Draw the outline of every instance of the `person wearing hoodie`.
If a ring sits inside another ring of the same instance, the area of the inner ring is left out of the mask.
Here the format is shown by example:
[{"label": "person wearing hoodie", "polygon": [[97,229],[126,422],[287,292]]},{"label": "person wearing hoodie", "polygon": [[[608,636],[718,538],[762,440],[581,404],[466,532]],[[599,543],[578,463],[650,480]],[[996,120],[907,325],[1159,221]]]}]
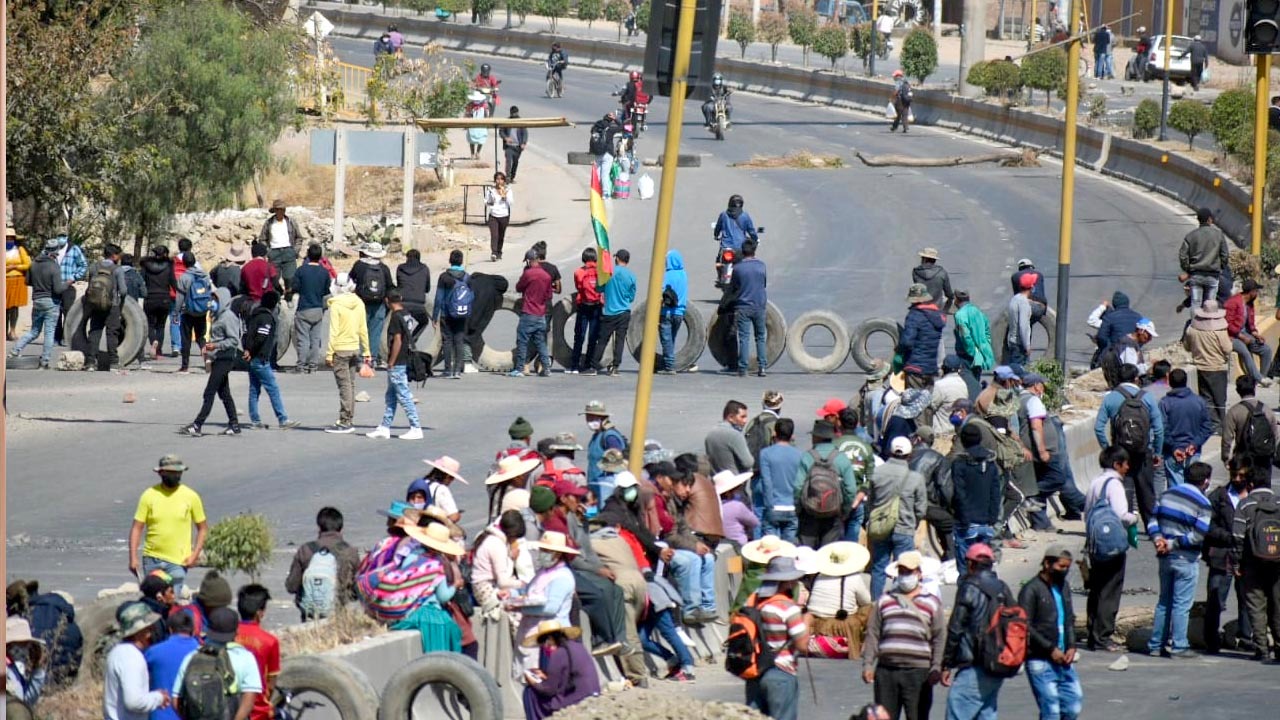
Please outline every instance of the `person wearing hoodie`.
[{"label": "person wearing hoodie", "polygon": [[369,340],[380,343],[371,347],[367,345],[378,369],[385,369],[385,359],[381,355],[380,345],[387,314],[385,302],[386,293],[395,287],[391,269],[381,261],[386,254],[385,247],[375,243],[368,243],[359,249],[359,259],[353,266],[349,273],[349,277],[356,285],[357,296],[364,302]]},{"label": "person wearing hoodie", "polygon": [[1112,343],[1134,332],[1142,315],[1130,307],[1130,298],[1124,293],[1116,290],[1109,303],[1105,301],[1096,308],[1087,321],[1090,326],[1098,329],[1096,340],[1099,351],[1104,350]]},{"label": "person wearing hoodie", "polygon": [[978,426],[970,424],[961,429],[958,440],[963,451],[951,458],[951,483],[950,510],[954,519],[954,552],[961,579],[968,572],[964,560],[970,547],[980,543],[989,545],[996,536],[996,527],[1000,524],[1003,501],[1004,478],[993,452],[982,445],[983,434]]},{"label": "person wearing hoodie", "polygon": [[457,309],[451,307],[452,294],[456,286],[461,282],[469,283],[468,275],[463,267],[464,255],[462,251],[455,249],[449,255],[449,268],[442,272],[437,281],[432,313],[432,319],[442,337],[441,351],[443,355],[444,372],[443,377],[447,379],[461,379],[464,369],[464,344],[468,319],[475,310],[474,303],[468,315],[457,316]]},{"label": "person wearing hoodie", "polygon": [[969,292],[956,290],[954,300],[957,309],[954,316],[955,328],[955,353],[964,361],[965,367],[964,377],[969,390],[970,399],[975,399],[981,389],[978,379],[983,373],[993,370],[996,364],[994,350],[992,346],[990,323],[984,312],[971,302]]},{"label": "person wearing hoodie", "polygon": [[917,388],[928,387],[938,374],[939,362],[939,350],[946,321],[925,285],[917,282],[910,287],[907,298],[910,308],[905,319],[899,343],[899,349],[902,355],[908,385]]},{"label": "person wearing hoodie", "polygon": [[1159,406],[1165,417],[1165,429],[1162,453],[1164,472],[1170,487],[1184,482],[1186,469],[1193,463],[1199,461],[1201,449],[1213,434],[1213,419],[1209,406],[1203,398],[1193,393],[1188,386],[1188,376],[1185,370],[1178,368],[1171,371],[1169,375],[1170,390],[1160,401]]},{"label": "person wearing hoodie", "polygon": [[939,253],[936,248],[924,248],[919,252],[920,264],[912,269],[912,282],[922,284],[926,287],[934,305],[938,306],[943,312],[949,312],[954,301],[954,295],[947,270],[938,263]]},{"label": "person wearing hoodie", "polygon": [[[201,437],[203,425],[212,410],[215,395],[221,399],[228,418],[228,426],[223,435],[239,435],[241,431],[233,395],[230,388],[229,378],[237,358],[241,356],[242,321],[232,308],[230,292],[225,288],[216,288],[214,292],[215,300],[213,312],[215,318],[209,333],[209,340],[203,348],[212,358],[201,408],[194,421],[183,430],[192,437]],[[190,277],[194,269],[194,262],[189,262],[184,279]],[[189,340],[184,340],[184,359],[189,346]]]},{"label": "person wearing hoodie", "polygon": [[[192,343],[202,344],[206,336],[208,311],[202,312],[203,306],[190,300],[193,286],[197,284],[212,284],[208,274],[197,262],[193,253],[186,252],[180,255],[187,269],[177,281],[177,294],[175,302],[181,313],[181,360],[180,373],[189,373],[189,360]],[[231,296],[228,289],[226,295]]]},{"label": "person wearing hoodie", "polygon": [[354,421],[355,402],[354,379],[363,357],[363,365],[372,365],[372,356],[369,350],[369,335],[364,302],[355,294],[356,284],[347,273],[339,273],[331,286],[329,304],[330,314],[328,343],[325,361],[333,370],[340,397],[340,408],[338,420],[335,424],[326,428],[325,432],[333,434],[348,434],[354,431]]},{"label": "person wearing hoodie", "polygon": [[249,373],[250,381],[248,406],[252,429],[270,429],[261,419],[258,409],[259,394],[265,388],[281,430],[288,430],[299,426],[300,422],[288,418],[271,363],[276,351],[276,310],[281,297],[273,291],[267,291],[249,318],[245,333],[247,345],[244,349],[244,356],[249,362]]},{"label": "person wearing hoodie", "polygon": [[49,369],[54,345],[55,326],[57,321],[62,293],[66,286],[62,278],[61,268],[56,260],[58,241],[54,239],[46,242],[44,250],[33,262],[27,274],[26,282],[32,287],[32,319],[30,329],[19,339],[10,352],[11,356],[17,357],[25,347],[43,333],[44,343],[40,363],[40,369]]},{"label": "person wearing hoodie", "polygon": [[428,325],[430,317],[426,308],[426,300],[431,288],[430,273],[428,266],[422,263],[420,252],[416,249],[411,249],[405,253],[406,260],[396,267],[396,287],[400,288],[404,310],[410,314],[418,324],[411,338],[415,342]]},{"label": "person wearing hoodie", "polygon": [[681,253],[677,250],[670,250],[667,254],[663,281],[664,287],[659,331],[662,350],[662,363],[657,374],[671,375],[675,373],[676,336],[683,322],[688,298],[688,281]]},{"label": "person wearing hoodie", "polygon": [[177,286],[173,263],[169,256],[168,248],[162,245],[152,246],[151,255],[143,259],[141,263],[142,273],[147,295],[143,301],[143,310],[148,322],[148,342],[152,357],[159,357],[167,325],[175,301],[170,292],[176,292]]}]

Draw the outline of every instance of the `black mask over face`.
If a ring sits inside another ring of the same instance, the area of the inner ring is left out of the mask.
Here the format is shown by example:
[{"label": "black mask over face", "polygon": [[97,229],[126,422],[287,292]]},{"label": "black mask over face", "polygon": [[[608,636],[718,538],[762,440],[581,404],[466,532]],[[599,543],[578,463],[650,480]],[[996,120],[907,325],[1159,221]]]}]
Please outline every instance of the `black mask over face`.
[{"label": "black mask over face", "polygon": [[165,487],[170,489],[177,488],[181,482],[181,475],[174,473],[162,473],[161,476],[162,483]]}]

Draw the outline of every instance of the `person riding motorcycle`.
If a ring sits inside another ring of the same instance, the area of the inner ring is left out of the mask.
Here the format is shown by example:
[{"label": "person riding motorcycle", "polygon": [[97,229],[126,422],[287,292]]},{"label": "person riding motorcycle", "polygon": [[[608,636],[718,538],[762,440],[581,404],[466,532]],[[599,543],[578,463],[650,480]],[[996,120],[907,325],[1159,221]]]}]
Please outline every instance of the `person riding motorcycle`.
[{"label": "person riding motorcycle", "polygon": [[630,122],[637,102],[647,104],[650,100],[650,96],[643,92],[643,82],[641,72],[631,70],[628,82],[622,93],[620,100],[624,110],[624,121]]},{"label": "person riding motorcycle", "polygon": [[566,52],[562,48],[560,43],[557,42],[552,44],[550,52],[547,58],[546,63],[549,75],[554,74],[558,82],[563,83],[563,72],[568,64],[568,57]]},{"label": "person riding motorcycle", "polygon": [[759,234],[749,214],[744,211],[744,201],[741,195],[734,194],[729,199],[727,209],[719,215],[712,233],[719,244],[716,260],[717,287],[727,286],[732,274],[732,267],[740,258],[742,244],[748,239],[759,242]]},{"label": "person riding motorcycle", "polygon": [[393,44],[389,33],[382,33],[379,38],[375,41],[374,50],[374,54],[375,64],[383,55],[390,56],[395,54],[396,50]]},{"label": "person riding motorcycle", "polygon": [[472,80],[472,88],[481,92],[488,96],[489,100],[489,115],[493,117],[498,101],[498,90],[502,81],[492,74],[491,67],[487,62],[480,66],[479,74]]},{"label": "person riding motorcycle", "polygon": [[702,108],[706,125],[709,129],[715,124],[716,104],[717,100],[723,99],[727,121],[731,116],[731,104],[729,100],[732,91],[725,85],[723,75],[717,72],[712,77],[710,99],[703,103]]}]

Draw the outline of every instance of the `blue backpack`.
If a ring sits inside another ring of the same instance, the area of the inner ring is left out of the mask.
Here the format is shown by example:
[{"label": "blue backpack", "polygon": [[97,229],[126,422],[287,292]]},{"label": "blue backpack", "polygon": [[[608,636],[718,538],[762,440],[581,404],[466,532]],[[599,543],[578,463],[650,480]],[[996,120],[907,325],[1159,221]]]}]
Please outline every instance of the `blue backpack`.
[{"label": "blue backpack", "polygon": [[1129,549],[1128,533],[1120,518],[1111,506],[1107,493],[1107,486],[1116,479],[1110,477],[1105,483],[1086,519],[1086,547],[1090,557],[1095,560],[1109,560],[1123,555]]},{"label": "blue backpack", "polygon": [[469,275],[465,275],[457,280],[449,296],[449,302],[445,309],[450,318],[464,318],[469,316],[474,302],[475,296],[469,285]]},{"label": "blue backpack", "polygon": [[186,293],[186,303],[185,312],[190,315],[203,315],[211,311],[213,296],[213,285],[209,275],[193,275],[191,284]]}]

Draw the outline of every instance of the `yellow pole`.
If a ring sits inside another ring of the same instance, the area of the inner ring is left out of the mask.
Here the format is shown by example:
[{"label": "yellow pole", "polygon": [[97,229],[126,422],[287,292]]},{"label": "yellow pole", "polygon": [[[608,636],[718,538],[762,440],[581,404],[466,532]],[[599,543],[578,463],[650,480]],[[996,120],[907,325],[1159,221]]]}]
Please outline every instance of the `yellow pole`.
[{"label": "yellow pole", "polygon": [[1254,171],[1251,206],[1251,255],[1260,256],[1265,222],[1265,192],[1267,162],[1269,77],[1271,61],[1271,55],[1255,55],[1256,63]]},{"label": "yellow pole", "polygon": [[[1064,370],[1067,345],[1068,312],[1072,235],[1073,227],[1074,175],[1076,158],[1077,116],[1079,101],[1079,75],[1078,70],[1082,41],[1073,33],[1073,39],[1067,45],[1068,58],[1066,75],[1065,124],[1060,212],[1058,274],[1056,310],[1058,315],[1055,335],[1056,360]],[[1073,19],[1077,18],[1075,0],[1072,0],[1069,17]]]},{"label": "yellow pole", "polygon": [[1174,23],[1172,9],[1173,0],[1163,0],[1165,19],[1165,32],[1163,41],[1164,51],[1162,89],[1162,102],[1159,141],[1167,141],[1167,119],[1169,110],[1170,92],[1170,79],[1169,75],[1173,48],[1172,44]]},{"label": "yellow pole", "polygon": [[668,119],[664,149],[664,159],[659,189],[659,198],[645,309],[645,319],[640,356],[640,367],[635,396],[629,464],[630,470],[638,476],[642,469],[650,399],[653,381],[655,356],[658,349],[658,330],[665,263],[670,231],[676,184],[676,173],[692,45],[693,28],[695,20],[696,0],[681,0]]},{"label": "yellow pole", "polygon": [[870,51],[868,69],[868,76],[873,77],[875,73],[876,50],[880,41],[878,33],[879,0],[872,0],[872,6],[870,22],[871,26],[869,41],[870,45]]},{"label": "yellow pole", "polygon": [[1036,4],[1036,0],[1031,0],[1030,13],[1030,23],[1028,31],[1027,49],[1028,51],[1032,49],[1035,39],[1036,21],[1037,17],[1036,15],[1037,9]]}]

